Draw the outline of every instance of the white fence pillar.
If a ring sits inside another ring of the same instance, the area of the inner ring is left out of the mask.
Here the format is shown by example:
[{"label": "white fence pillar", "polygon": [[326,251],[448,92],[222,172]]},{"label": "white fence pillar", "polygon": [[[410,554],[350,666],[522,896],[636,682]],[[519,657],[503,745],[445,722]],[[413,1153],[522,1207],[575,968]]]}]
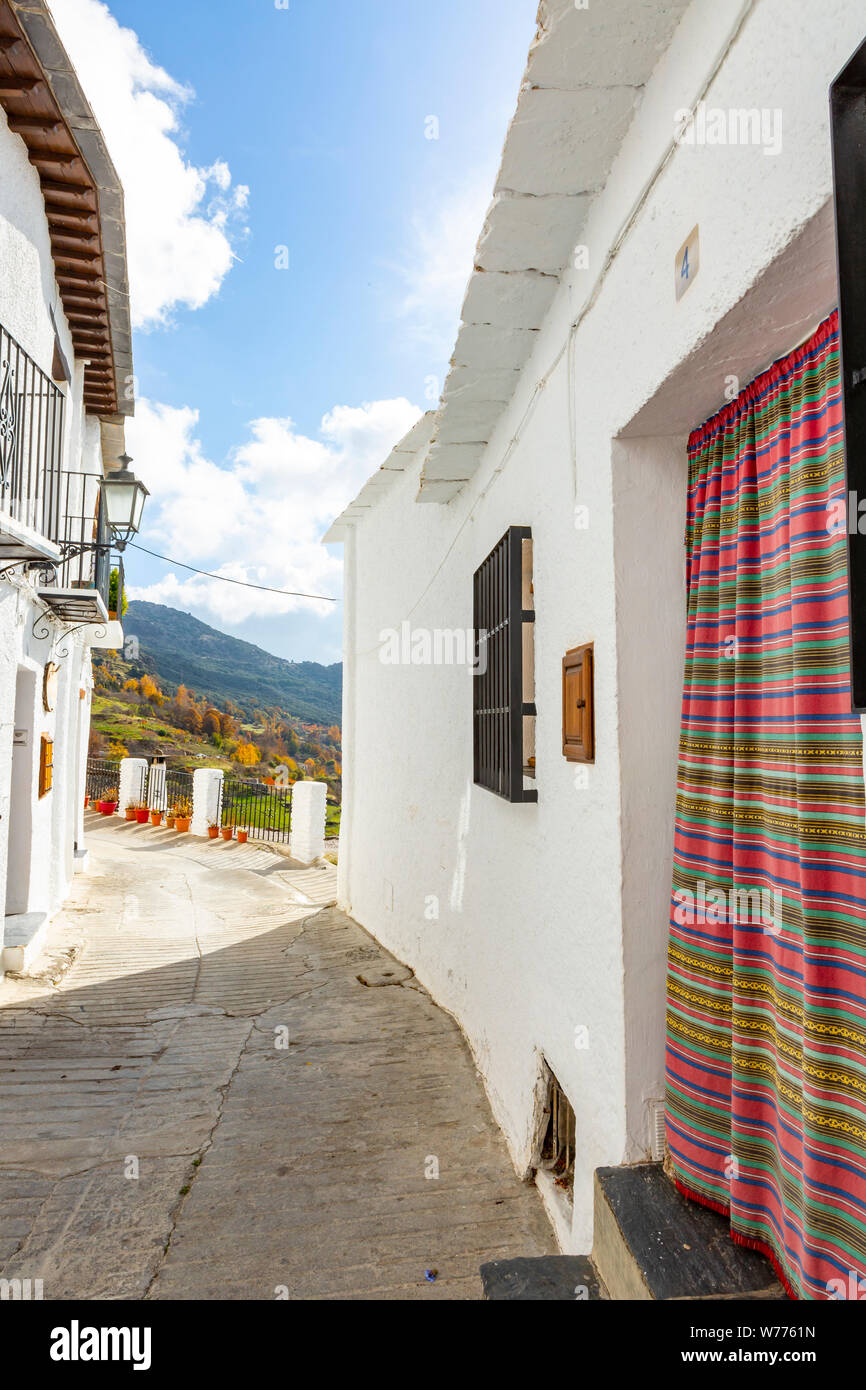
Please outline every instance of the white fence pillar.
[{"label": "white fence pillar", "polygon": [[207,837],[209,824],[219,822],[221,791],[224,774],[222,770],[202,768],[193,772],[193,813],[191,831],[193,835]]},{"label": "white fence pillar", "polygon": [[323,857],[325,849],[325,834],[327,785],[323,782],[311,781],[298,781],[292,787],[290,850],[292,857],[302,863],[310,864]]},{"label": "white fence pillar", "polygon": [[118,804],[117,810],[120,815],[124,815],[127,808],[130,804],[139,802],[143,797],[148,765],[147,759],[127,757],[121,760],[120,769]]}]

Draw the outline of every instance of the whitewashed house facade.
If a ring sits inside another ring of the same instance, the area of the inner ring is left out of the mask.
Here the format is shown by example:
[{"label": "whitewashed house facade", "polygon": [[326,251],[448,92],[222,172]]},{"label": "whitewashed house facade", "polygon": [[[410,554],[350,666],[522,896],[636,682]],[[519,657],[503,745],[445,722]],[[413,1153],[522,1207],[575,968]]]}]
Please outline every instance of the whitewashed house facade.
[{"label": "whitewashed house facade", "polygon": [[21,970],[38,950],[48,923],[86,857],[83,816],[91,695],[91,649],[122,645],[121,624],[109,618],[110,554],[91,547],[108,538],[99,482],[124,453],[124,419],[133,409],[131,341],[122,190],[103,138],[44,3],[0,2],[0,706],[0,885],[6,905],[1,968]]},{"label": "whitewashed house facade", "polygon": [[[775,360],[807,338],[838,303],[828,90],[866,34],[860,0],[590,0],[545,0],[468,287],[454,356],[439,408],[418,423],[325,536],[345,549],[344,799],[339,868],[341,904],[416,974],[464,1029],[519,1171],[540,1168],[551,1072],[575,1114],[573,1203],[548,1176],[542,1189],[564,1251],[588,1252],[592,1242],[594,1170],[658,1157],[665,1084],[665,984],[686,621],[684,554],[688,434]],[[524,727],[520,767],[505,767],[516,799],[492,793],[473,746],[473,675],[458,636],[485,625],[509,576],[522,627]],[[563,728],[563,702],[585,681],[594,700],[594,729]],[[492,572],[484,563],[510,534],[513,566]]]}]

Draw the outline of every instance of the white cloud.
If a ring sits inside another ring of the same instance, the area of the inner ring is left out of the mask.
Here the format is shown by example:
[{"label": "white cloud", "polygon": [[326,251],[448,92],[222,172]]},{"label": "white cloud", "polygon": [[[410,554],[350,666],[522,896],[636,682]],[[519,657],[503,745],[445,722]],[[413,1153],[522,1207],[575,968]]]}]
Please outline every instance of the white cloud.
[{"label": "white cloud", "polygon": [[125,190],[132,314],[135,327],[150,327],[168,322],[176,305],[199,309],[218,291],[234,259],[232,239],[245,232],[243,215],[249,191],[244,185],[233,185],[229,166],[220,158],[204,169],[187,162],[178,143],[180,114],[194,93],[151,61],[133,30],[121,27],[100,0],[49,0],[59,32],[99,122]]},{"label": "white cloud", "polygon": [[428,190],[429,201],[425,207],[416,209],[410,220],[409,248],[398,270],[405,287],[398,310],[416,337],[427,343],[446,361],[451,356],[460,320],[460,311],[467,286],[473,270],[476,248],[490,202],[494,179],[490,169],[464,182],[459,189],[438,197],[433,189]]},{"label": "white cloud", "polygon": [[[228,577],[292,591],[338,596],[341,582],[341,561],[320,543],[330,523],[419,417],[418,409],[404,398],[373,402],[357,407],[337,406],[323,418],[318,439],[296,433],[291,419],[267,417],[251,422],[249,438],[235,450],[226,468],[206,459],[197,436],[198,412],[139,400],[135,417],[127,423],[127,439],[137,472],[152,493],[142,543],[151,549]],[[252,617],[281,615],[302,608],[323,615],[333,613],[333,605],[250,590],[180,571],[145,587],[131,588],[131,596],[188,610],[230,627]]]}]

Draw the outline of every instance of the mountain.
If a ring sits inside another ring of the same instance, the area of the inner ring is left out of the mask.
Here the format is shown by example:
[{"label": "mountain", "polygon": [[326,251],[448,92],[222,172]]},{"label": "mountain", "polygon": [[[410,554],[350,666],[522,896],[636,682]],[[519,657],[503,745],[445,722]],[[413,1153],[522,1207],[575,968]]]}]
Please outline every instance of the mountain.
[{"label": "mountain", "polygon": [[138,637],[142,663],[169,685],[184,684],[221,707],[230,699],[245,707],[253,703],[265,708],[276,707],[297,718],[325,726],[341,723],[342,663],[326,666],[311,662],[292,663],[267,652],[257,646],[214,629],[189,614],[161,605],[135,600],[130,602],[123,620],[125,635]]}]

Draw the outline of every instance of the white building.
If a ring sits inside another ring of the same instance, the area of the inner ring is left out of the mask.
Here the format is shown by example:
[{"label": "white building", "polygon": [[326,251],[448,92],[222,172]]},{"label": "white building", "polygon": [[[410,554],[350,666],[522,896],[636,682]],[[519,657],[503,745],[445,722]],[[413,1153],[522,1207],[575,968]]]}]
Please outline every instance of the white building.
[{"label": "white building", "polygon": [[[576,1116],[573,1204],[548,1174],[544,1195],[565,1251],[588,1253],[593,1239],[593,1171],[658,1156],[665,1083],[665,986],[686,615],[683,545],[689,434],[772,362],[805,340],[838,303],[828,93],[831,82],[865,38],[866,18],[861,0],[611,0],[577,7],[572,0],[541,0],[539,23],[463,307],[463,320],[440,406],[417,424],[327,533],[345,546],[344,800],[339,867],[342,905],[400,959],[463,1026],[519,1171],[541,1168],[551,1072]],[[503,692],[511,709],[525,701],[524,737],[509,770],[508,751],[473,746],[473,677],[460,641],[483,612],[501,615],[509,601],[484,561],[511,535],[511,613],[523,611],[523,689]],[[563,728],[563,690],[595,697],[594,729]],[[517,799],[490,793],[491,767]],[[475,574],[488,589],[473,612]]]},{"label": "white building", "polygon": [[124,452],[124,419],[133,409],[131,346],[122,190],[103,139],[43,0],[0,0],[0,415],[0,887],[6,899],[1,969],[18,969],[37,952],[44,928],[85,858],[83,831],[84,779],[89,734],[92,648],[122,645],[120,623],[108,621],[109,575],[117,561],[88,547],[108,538],[99,482]]}]

